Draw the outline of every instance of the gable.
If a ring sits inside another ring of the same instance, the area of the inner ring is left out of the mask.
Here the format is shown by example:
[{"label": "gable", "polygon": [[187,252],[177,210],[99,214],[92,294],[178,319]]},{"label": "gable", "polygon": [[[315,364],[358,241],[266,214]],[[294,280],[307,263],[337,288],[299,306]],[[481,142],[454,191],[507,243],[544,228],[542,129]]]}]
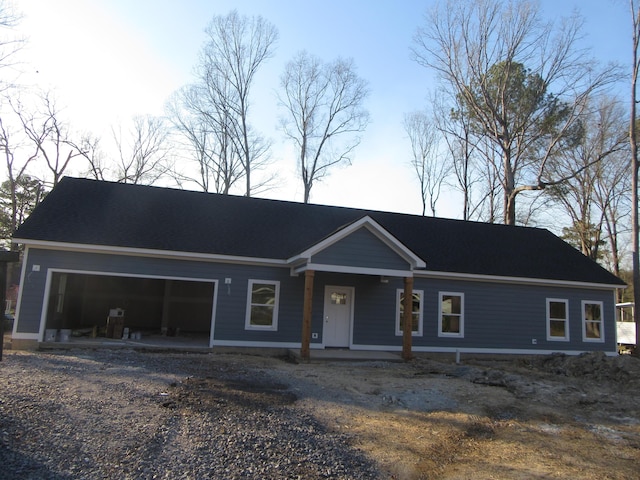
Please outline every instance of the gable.
[{"label": "gable", "polygon": [[310,261],[315,264],[335,265],[355,267],[362,267],[397,270],[409,270],[410,266],[408,261],[384,243],[367,228],[362,227],[310,257]]},{"label": "gable", "polygon": [[424,268],[426,264],[423,260],[369,216],[365,216],[348,225],[341,228],[288,261],[294,267],[294,271],[299,272],[305,269],[348,272],[354,273],[399,276],[412,275],[412,271],[416,268]]}]

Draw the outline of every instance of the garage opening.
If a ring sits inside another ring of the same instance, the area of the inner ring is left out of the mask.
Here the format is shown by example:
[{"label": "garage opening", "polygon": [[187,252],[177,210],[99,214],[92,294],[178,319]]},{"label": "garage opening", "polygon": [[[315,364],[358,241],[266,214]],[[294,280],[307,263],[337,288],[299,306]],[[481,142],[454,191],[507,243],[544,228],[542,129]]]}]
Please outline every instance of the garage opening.
[{"label": "garage opening", "polygon": [[211,329],[215,282],[205,281],[54,272],[51,279],[45,331],[50,335],[55,331],[59,338],[61,334],[71,338],[67,340],[108,338],[116,340],[161,340],[185,342],[198,346],[208,346]]}]

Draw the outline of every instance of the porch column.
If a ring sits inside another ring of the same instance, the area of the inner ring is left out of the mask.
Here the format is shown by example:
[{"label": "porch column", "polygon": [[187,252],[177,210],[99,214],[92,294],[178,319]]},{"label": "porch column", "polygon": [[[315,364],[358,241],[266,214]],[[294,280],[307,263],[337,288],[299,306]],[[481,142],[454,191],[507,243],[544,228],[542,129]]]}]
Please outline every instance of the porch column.
[{"label": "porch column", "polygon": [[305,279],[304,300],[303,311],[302,334],[300,355],[303,360],[309,360],[310,358],[311,321],[312,315],[313,289],[314,278],[315,272],[312,270],[305,270]]},{"label": "porch column", "polygon": [[405,277],[404,282],[404,292],[403,309],[404,309],[402,321],[403,331],[403,339],[402,358],[407,361],[412,359],[412,318],[413,296],[413,277]]}]

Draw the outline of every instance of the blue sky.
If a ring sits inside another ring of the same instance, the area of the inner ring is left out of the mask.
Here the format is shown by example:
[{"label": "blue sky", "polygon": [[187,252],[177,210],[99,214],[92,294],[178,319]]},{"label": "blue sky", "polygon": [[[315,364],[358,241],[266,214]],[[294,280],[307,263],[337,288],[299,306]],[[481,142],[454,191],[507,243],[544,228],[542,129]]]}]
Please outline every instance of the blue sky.
[{"label": "blue sky", "polygon": [[[361,76],[369,82],[371,91],[367,104],[372,120],[355,154],[352,166],[337,169],[322,183],[313,187],[311,202],[414,213],[421,212],[419,188],[408,166],[409,145],[401,124],[404,113],[425,107],[430,90],[435,87],[433,75],[410,59],[412,38],[426,11],[434,2],[407,0],[384,1],[344,0],[340,1],[240,0],[21,0],[17,4],[25,16],[19,28],[30,40],[24,53],[24,81],[53,89],[62,104],[67,105],[66,113],[75,129],[88,129],[108,135],[108,126],[136,114],[161,114],[166,97],[191,80],[191,72],[204,39],[203,30],[213,15],[227,13],[234,8],[246,15],[260,14],[276,26],[280,35],[275,56],[264,65],[256,82],[253,99],[253,117],[256,128],[273,141],[272,157],[280,174],[280,186],[264,195],[271,198],[301,201],[303,191],[295,175],[295,163],[291,151],[276,128],[278,116],[275,92],[284,65],[297,51],[304,49],[328,61],[338,57],[353,58]],[[629,63],[631,29],[627,0],[542,0],[540,6],[549,19],[567,15],[576,7],[585,18],[584,43],[601,62]],[[459,199],[451,193],[444,196],[438,206],[438,216],[460,217]]]}]

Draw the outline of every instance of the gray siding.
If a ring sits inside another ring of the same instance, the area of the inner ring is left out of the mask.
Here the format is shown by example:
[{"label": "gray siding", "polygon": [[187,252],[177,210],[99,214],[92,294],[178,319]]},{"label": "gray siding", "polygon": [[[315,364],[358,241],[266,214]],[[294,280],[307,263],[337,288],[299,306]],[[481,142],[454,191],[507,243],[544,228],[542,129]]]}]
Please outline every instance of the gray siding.
[{"label": "gray siding", "polygon": [[408,262],[391,249],[367,229],[363,227],[350,234],[349,236],[330,246],[312,257],[311,262],[321,264],[374,268],[404,270],[408,269]]},{"label": "gray siding", "polygon": [[[201,279],[210,281],[218,280],[218,291],[216,310],[215,340],[274,342],[300,342],[304,278],[291,277],[288,268],[252,266],[141,257],[33,249],[29,249],[27,277],[23,285],[22,299],[16,332],[25,333],[38,333],[42,306],[45,295],[45,282],[48,269],[58,269],[131,275]],[[249,279],[281,281],[278,331],[251,331],[245,329],[245,323],[248,283]],[[40,272],[31,272],[33,264],[40,265]],[[231,285],[224,284],[226,277],[231,279]]]},{"label": "gray siding", "polygon": [[[413,336],[413,345],[417,347],[441,347],[479,349],[483,348],[512,350],[519,349],[563,351],[615,351],[615,313],[614,296],[611,290],[602,290],[479,282],[426,279],[415,278],[414,289],[424,291],[423,320],[423,336]],[[401,279],[391,279],[387,292],[382,283],[371,282],[362,285],[356,292],[357,306],[354,333],[354,344],[401,346],[402,338],[395,335],[395,291],[404,287]],[[464,338],[438,337],[439,293],[443,291],[464,293]],[[569,341],[547,340],[546,298],[560,298],[569,300]],[[584,300],[603,302],[604,330],[605,342],[584,342],[582,338],[582,304]]]},{"label": "gray siding", "polygon": [[[571,288],[450,280],[414,278],[414,290],[423,290],[423,335],[413,337],[414,348],[427,350],[443,348],[513,350],[567,351],[615,351],[615,317],[614,296],[611,290]],[[300,344],[304,289],[304,275],[292,277],[288,268],[216,263],[35,249],[29,248],[17,328],[18,333],[38,333],[48,269],[58,269],[133,275],[197,279],[218,282],[214,341],[281,343]],[[401,348],[403,338],[395,334],[396,304],[396,291],[403,288],[402,278],[391,278],[388,283],[381,283],[379,276],[355,275],[315,272],[312,331],[318,334],[317,344],[322,338],[325,285],[354,287],[354,322],[352,335],[354,347]],[[254,331],[245,329],[248,283],[250,279],[280,281],[278,331]],[[461,292],[465,295],[464,338],[438,338],[438,298],[441,291]],[[569,341],[548,341],[546,330],[546,298],[560,298],[569,300]],[[582,342],[581,304],[582,300],[603,301],[605,343]],[[39,273],[32,270],[33,264],[41,265]],[[226,277],[231,279],[231,285],[224,284]],[[337,247],[334,254],[348,243]]]}]

